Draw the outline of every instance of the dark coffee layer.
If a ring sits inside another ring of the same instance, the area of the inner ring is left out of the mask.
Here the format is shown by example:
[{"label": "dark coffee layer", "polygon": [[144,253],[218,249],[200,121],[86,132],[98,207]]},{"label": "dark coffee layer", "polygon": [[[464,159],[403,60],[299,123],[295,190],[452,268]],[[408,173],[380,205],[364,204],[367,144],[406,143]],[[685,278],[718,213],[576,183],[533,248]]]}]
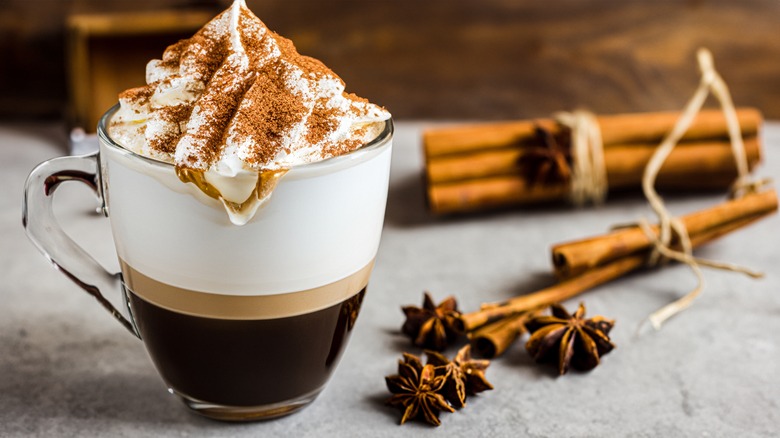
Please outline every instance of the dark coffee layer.
[{"label": "dark coffee layer", "polygon": [[365,287],[355,295],[336,305],[310,313],[276,319],[245,320],[209,318],[178,313],[150,303],[130,292],[128,296],[135,321],[151,357],[165,381],[175,390],[189,397],[210,403],[233,406],[259,406],[291,400],[321,388],[334,370],[358,315],[365,291]]}]

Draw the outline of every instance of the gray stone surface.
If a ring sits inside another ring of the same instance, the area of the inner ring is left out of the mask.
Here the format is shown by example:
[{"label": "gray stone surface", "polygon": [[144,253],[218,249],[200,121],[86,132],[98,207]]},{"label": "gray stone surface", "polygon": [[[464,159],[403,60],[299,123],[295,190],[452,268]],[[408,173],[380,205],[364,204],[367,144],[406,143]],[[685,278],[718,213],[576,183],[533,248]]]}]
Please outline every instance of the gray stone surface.
[{"label": "gray stone surface", "polygon": [[[35,164],[65,151],[56,127],[45,125],[0,125],[0,436],[298,436],[303,437],[348,436],[631,436],[777,436],[780,431],[780,220],[776,215],[702,249],[700,256],[737,262],[766,271],[766,279],[755,281],[736,274],[707,270],[707,288],[691,309],[669,321],[661,331],[636,335],[637,327],[649,313],[686,292],[695,282],[687,267],[672,266],[659,271],[638,273],[582,295],[591,313],[617,318],[613,338],[618,346],[595,371],[556,378],[550,369],[535,367],[519,343],[489,368],[488,376],[497,389],[470,399],[467,407],[457,414],[443,414],[443,425],[436,429],[420,424],[397,425],[400,415],[382,404],[387,395],[382,376],[392,373],[402,350],[417,351],[397,332],[403,320],[400,305],[420,303],[422,290],[430,290],[437,300],[454,293],[464,310],[476,309],[480,302],[500,300],[547,285],[551,281],[548,250],[553,243],[602,232],[612,224],[634,220],[650,211],[636,195],[613,199],[601,209],[544,208],[435,221],[425,213],[421,188],[420,123],[398,123],[387,219],[376,267],[356,330],[340,366],[327,388],[314,404],[297,414],[270,422],[237,425],[214,422],[192,414],[166,392],[141,343],[125,332],[96,302],[48,265],[23,234],[20,213],[24,177]],[[67,230],[108,266],[115,266],[107,220],[90,213],[95,201],[84,189],[64,186],[56,204]],[[766,163],[759,173],[780,180],[780,124],[766,128]],[[717,195],[685,195],[668,199],[673,211],[682,213],[706,207],[723,199]]]}]

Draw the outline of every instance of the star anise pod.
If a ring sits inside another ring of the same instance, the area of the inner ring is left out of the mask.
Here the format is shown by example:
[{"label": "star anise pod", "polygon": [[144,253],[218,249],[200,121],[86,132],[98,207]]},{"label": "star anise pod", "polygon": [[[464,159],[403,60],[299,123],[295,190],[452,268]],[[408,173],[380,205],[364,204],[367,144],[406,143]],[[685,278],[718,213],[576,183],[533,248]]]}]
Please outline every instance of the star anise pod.
[{"label": "star anise pod", "polygon": [[411,338],[416,346],[438,351],[444,350],[448,345],[456,340],[460,335],[457,329],[460,315],[455,298],[451,296],[447,298],[437,306],[426,291],[422,308],[411,306],[406,306],[402,308],[407,318],[402,327],[402,332]]},{"label": "star anise pod", "polygon": [[525,146],[518,162],[521,171],[529,185],[545,184],[570,181],[571,173],[570,162],[571,158],[570,141],[570,130],[562,129],[555,135],[541,125],[536,125],[535,130],[535,135],[542,145]]},{"label": "star anise pod", "polygon": [[531,336],[526,345],[527,351],[539,362],[557,362],[558,370],[560,375],[566,374],[570,366],[582,370],[589,370],[594,368],[599,364],[601,356],[610,352],[615,346],[610,340],[608,334],[614,324],[614,320],[607,319],[601,316],[585,319],[585,306],[581,303],[577,311],[570,315],[560,304],[554,304],[550,307],[552,315],[535,317],[526,324]]},{"label": "star anise pod", "polygon": [[467,395],[471,395],[494,388],[485,378],[485,371],[490,364],[489,360],[471,359],[470,345],[466,345],[458,351],[455,358],[451,361],[441,354],[433,351],[426,351],[427,363],[435,366],[437,374],[448,376],[445,384],[441,391],[447,401],[457,408],[464,408]]},{"label": "star anise pod", "polygon": [[418,356],[404,353],[404,360],[399,361],[398,374],[386,377],[386,384],[390,392],[394,394],[386,403],[392,406],[398,407],[404,412],[401,421],[401,425],[411,419],[420,418],[429,423],[436,426],[440,425],[439,415],[441,411],[455,412],[453,408],[449,405],[443,396],[439,393],[447,381],[448,374],[437,373],[434,365],[430,364],[423,366]]}]

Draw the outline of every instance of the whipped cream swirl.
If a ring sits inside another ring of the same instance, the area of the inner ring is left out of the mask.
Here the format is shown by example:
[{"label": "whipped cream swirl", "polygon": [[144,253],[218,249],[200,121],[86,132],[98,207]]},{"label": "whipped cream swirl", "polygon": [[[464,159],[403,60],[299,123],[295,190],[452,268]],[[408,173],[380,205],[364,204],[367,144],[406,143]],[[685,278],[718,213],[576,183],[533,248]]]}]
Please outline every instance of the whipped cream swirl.
[{"label": "whipped cream swirl", "polygon": [[263,201],[271,191],[261,196],[252,186],[236,187],[231,177],[252,173],[259,174],[266,171],[277,171],[347,153],[376,137],[390,114],[384,109],[346,91],[344,82],[318,60],[298,54],[291,42],[269,30],[246,6],[244,0],[236,0],[232,6],[209,22],[193,36],[168,47],[160,60],[149,61],[146,71],[147,85],[127,90],[119,95],[120,108],[110,122],[109,133],[116,142],[138,154],[175,164],[178,171],[198,172],[208,189],[203,192],[235,205],[247,203],[253,195]]}]

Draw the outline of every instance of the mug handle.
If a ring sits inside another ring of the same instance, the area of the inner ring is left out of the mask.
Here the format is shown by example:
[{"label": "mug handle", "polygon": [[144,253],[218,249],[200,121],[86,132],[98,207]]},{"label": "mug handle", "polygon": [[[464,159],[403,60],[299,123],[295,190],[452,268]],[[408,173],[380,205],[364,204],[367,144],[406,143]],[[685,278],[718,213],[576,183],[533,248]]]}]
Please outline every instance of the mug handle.
[{"label": "mug handle", "polygon": [[[98,152],[87,155],[55,158],[40,164],[31,172],[26,181],[23,204],[22,220],[28,237],[53,265],[75,283],[91,295],[134,335],[140,339],[140,335],[133,321],[122,283],[121,273],[110,273],[62,230],[53,213],[52,204],[54,194],[61,182],[78,181],[90,187],[101,201],[102,197],[98,174]],[[124,312],[119,311],[112,303],[103,296],[104,291],[118,291]]]}]

